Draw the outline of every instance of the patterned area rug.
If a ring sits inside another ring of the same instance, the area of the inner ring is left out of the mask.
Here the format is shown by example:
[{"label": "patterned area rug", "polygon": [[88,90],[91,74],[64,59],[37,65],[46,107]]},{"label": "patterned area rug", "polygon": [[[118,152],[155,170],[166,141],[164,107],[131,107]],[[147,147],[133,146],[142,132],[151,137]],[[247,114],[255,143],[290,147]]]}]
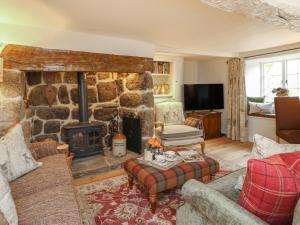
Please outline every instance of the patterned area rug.
[{"label": "patterned area rug", "polygon": [[[156,213],[152,214],[149,207],[149,203],[147,197],[143,192],[142,188],[137,185],[134,185],[132,190],[129,189],[127,182],[127,176],[123,175],[92,183],[79,186],[76,187],[77,194],[84,225],[132,225],[136,224],[151,225],[167,225],[176,224],[176,209],[184,203],[180,193],[180,189],[165,192],[159,195],[157,206]],[[230,173],[232,170],[221,169],[216,175],[215,180]]]}]

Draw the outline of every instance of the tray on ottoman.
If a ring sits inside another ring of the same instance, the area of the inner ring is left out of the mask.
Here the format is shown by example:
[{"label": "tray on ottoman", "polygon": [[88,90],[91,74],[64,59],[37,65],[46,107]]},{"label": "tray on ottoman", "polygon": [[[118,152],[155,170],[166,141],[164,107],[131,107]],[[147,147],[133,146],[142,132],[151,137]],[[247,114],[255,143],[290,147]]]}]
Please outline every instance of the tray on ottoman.
[{"label": "tray on ottoman", "polygon": [[206,181],[212,178],[219,170],[219,163],[215,160],[207,156],[203,156],[206,161],[198,162],[194,162],[188,163],[182,162],[178,164],[170,169],[166,170],[160,170],[148,165],[142,164],[136,159],[131,159],[127,160],[124,164],[124,168],[128,175],[129,188],[132,188],[133,182],[134,180],[144,187],[145,192],[148,194],[152,212],[154,213],[156,208],[156,202],[157,194],[174,188],[179,187],[184,184],[187,180],[192,179],[196,179],[202,181]]}]

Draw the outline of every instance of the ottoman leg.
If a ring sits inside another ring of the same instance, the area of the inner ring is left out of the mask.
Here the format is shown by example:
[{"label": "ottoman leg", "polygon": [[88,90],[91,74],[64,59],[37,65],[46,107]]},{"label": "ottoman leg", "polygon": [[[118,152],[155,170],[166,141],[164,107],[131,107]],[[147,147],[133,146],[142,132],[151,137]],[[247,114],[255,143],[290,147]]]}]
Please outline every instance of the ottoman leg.
[{"label": "ottoman leg", "polygon": [[129,188],[132,189],[133,185],[133,176],[132,178],[129,174],[128,176],[128,180]]},{"label": "ottoman leg", "polygon": [[150,203],[151,211],[154,215],[156,208],[157,198],[157,194],[151,194],[150,193],[149,198]]}]

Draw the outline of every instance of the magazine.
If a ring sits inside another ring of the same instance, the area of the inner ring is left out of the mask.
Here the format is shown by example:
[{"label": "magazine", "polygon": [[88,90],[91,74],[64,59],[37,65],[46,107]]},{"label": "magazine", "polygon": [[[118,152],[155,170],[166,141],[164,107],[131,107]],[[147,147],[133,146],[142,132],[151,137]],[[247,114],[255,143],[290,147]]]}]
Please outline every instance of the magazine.
[{"label": "magazine", "polygon": [[156,160],[148,161],[144,160],[143,156],[136,159],[142,164],[154,167],[155,168],[161,170],[167,170],[175,166],[179,163],[183,161],[181,157],[177,157],[176,160],[170,161],[159,162]]},{"label": "magazine", "polygon": [[182,158],[184,162],[188,163],[193,162],[201,162],[206,160],[204,158],[198,151],[194,150],[186,150],[182,151],[177,151],[177,154]]}]

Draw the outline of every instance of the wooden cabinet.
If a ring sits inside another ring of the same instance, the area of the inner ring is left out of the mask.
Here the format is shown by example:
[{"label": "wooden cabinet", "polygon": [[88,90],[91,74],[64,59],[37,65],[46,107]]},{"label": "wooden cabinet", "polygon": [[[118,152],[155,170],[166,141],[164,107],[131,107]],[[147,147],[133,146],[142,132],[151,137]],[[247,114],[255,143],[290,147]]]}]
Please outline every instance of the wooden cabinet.
[{"label": "wooden cabinet", "polygon": [[221,136],[221,112],[217,112],[213,111],[214,112],[206,111],[204,112],[191,112],[186,114],[188,115],[186,116],[204,120],[203,121],[205,135],[205,139],[207,139],[216,138]]}]

